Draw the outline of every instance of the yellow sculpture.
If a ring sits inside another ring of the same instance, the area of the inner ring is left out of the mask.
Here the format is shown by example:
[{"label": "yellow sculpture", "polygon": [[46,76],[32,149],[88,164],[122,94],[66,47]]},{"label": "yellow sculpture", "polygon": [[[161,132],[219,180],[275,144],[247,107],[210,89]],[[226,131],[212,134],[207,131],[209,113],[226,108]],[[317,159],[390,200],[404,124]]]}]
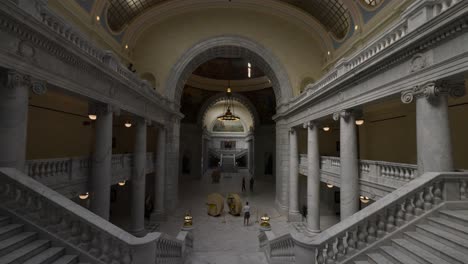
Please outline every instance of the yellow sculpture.
[{"label": "yellow sculpture", "polygon": [[224,198],[221,194],[217,193],[213,193],[208,195],[207,200],[208,210],[208,214],[212,216],[219,216],[223,212],[224,206]]},{"label": "yellow sculpture", "polygon": [[235,193],[229,193],[227,197],[227,203],[229,208],[229,212],[230,214],[235,216],[239,216],[242,210],[242,203],[241,199],[239,195]]}]

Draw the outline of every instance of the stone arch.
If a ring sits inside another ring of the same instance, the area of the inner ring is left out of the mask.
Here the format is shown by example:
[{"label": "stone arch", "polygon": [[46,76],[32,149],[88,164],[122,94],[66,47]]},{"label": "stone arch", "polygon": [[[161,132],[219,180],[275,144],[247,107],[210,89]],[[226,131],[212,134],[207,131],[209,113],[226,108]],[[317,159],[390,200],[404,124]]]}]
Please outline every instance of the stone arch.
[{"label": "stone arch", "polygon": [[[254,121],[254,127],[258,126],[260,123],[260,118],[258,113],[255,107],[251,101],[246,97],[240,94],[234,93],[231,95],[233,99],[233,100],[237,101],[246,107]],[[223,93],[219,93],[215,95],[214,95],[207,100],[202,106],[197,115],[197,124],[202,125],[205,118],[205,115],[210,108],[210,107],[214,105],[218,102],[223,100],[224,99],[226,95]]]},{"label": "stone arch", "polygon": [[270,80],[275,94],[278,109],[292,97],[292,87],[287,73],[278,59],[271,51],[259,44],[247,38],[240,36],[234,35],[232,36],[220,36],[211,38],[198,43],[184,53],[173,67],[166,83],[166,89],[165,93],[168,98],[173,99],[176,104],[180,107],[180,102],[185,84],[192,73],[199,65],[209,60],[217,57],[244,58],[249,60],[262,70]]}]

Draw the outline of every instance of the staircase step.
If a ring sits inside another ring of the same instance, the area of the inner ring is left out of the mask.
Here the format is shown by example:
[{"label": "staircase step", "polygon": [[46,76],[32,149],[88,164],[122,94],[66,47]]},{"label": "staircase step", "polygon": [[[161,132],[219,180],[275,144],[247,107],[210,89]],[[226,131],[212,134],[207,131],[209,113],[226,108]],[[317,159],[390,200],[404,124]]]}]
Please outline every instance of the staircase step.
[{"label": "staircase step", "polygon": [[66,250],[62,247],[51,247],[26,261],[22,264],[48,264],[56,260],[62,256]]},{"label": "staircase step", "polygon": [[74,255],[67,255],[60,257],[60,258],[50,264],[74,264],[78,263],[78,256]]},{"label": "staircase step", "polygon": [[419,247],[409,241],[405,239],[392,239],[393,244],[401,250],[404,251],[412,256],[418,257],[416,258],[424,263],[437,264],[450,264],[450,263],[439,257],[435,255],[430,252]]},{"label": "staircase step", "polygon": [[375,253],[376,252],[372,253],[368,253],[367,255],[369,260],[369,263],[378,264],[393,264],[393,263],[380,253]]},{"label": "staircase step", "polygon": [[439,211],[440,216],[444,218],[449,219],[456,222],[458,224],[465,225],[463,226],[468,226],[468,215],[467,210],[443,210]]},{"label": "staircase step", "polygon": [[0,216],[0,227],[4,226],[10,223],[10,217],[6,216]]},{"label": "staircase step", "polygon": [[33,232],[24,232],[14,236],[1,241],[0,242],[0,256],[2,256],[11,252],[36,239],[37,235],[37,233]]},{"label": "staircase step", "polygon": [[462,251],[466,254],[468,254],[468,240],[461,238],[461,237],[445,231],[441,230],[429,225],[416,225],[416,231],[441,242],[455,248],[458,250]]},{"label": "staircase step", "polygon": [[0,241],[10,237],[23,231],[23,225],[21,224],[10,224],[0,227]]},{"label": "staircase step", "polygon": [[0,257],[0,263],[4,264],[15,263],[22,263],[26,260],[38,254],[46,249],[50,246],[50,241],[46,240],[36,240],[8,254],[3,256],[4,257]]},{"label": "staircase step", "polygon": [[461,225],[447,219],[442,218],[438,217],[429,217],[428,220],[429,220],[429,224],[439,229],[449,232],[453,234],[458,235],[463,238],[468,239],[468,226]]},{"label": "staircase step", "polygon": [[366,261],[354,261],[354,264],[372,264],[370,262]]},{"label": "staircase step", "polygon": [[397,261],[397,263],[412,264],[421,264],[409,256],[404,252],[394,247],[390,246],[382,246],[380,248],[382,252],[393,260]]},{"label": "staircase step", "polygon": [[433,239],[416,232],[406,232],[405,235],[407,237],[413,242],[431,252],[450,262],[457,261],[464,264],[467,259],[468,261],[468,255],[465,254],[457,250],[452,247]]}]

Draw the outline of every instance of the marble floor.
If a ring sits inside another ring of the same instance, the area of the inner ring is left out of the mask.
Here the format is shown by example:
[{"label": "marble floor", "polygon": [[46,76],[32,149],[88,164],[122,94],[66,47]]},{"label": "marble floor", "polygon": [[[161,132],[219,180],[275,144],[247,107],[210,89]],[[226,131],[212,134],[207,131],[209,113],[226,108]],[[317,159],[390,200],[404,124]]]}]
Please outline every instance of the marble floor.
[{"label": "marble floor", "polygon": [[[241,192],[241,184],[242,176],[247,174],[242,172],[237,174],[223,175],[219,183],[213,184],[208,177],[200,180],[185,180],[180,181],[179,207],[168,216],[167,221],[160,224],[159,231],[175,236],[180,230],[185,212],[190,211],[193,217],[194,251],[189,263],[231,264],[254,264],[267,263],[264,254],[259,251],[258,237],[259,229],[258,218],[266,212],[271,218],[272,231],[278,236],[289,232],[301,232],[298,226],[287,222],[287,218],[276,210],[274,204],[275,184],[267,179],[257,179],[254,185],[254,191]],[[206,196],[216,191],[226,197],[227,193],[235,192],[241,195],[243,203],[247,200],[251,206],[251,220],[248,226],[243,226],[243,218],[239,216],[233,216],[227,213],[227,204],[225,204],[224,213],[217,218],[207,215]],[[338,222],[336,216],[322,216],[321,221],[322,230]],[[246,185],[248,190],[248,180],[246,176]]]}]

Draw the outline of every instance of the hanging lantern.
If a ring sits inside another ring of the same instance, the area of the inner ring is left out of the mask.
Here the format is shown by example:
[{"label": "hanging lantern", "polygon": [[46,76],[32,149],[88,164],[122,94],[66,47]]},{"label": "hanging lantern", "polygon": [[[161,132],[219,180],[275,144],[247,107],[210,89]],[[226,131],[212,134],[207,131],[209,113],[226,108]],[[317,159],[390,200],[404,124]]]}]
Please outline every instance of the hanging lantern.
[{"label": "hanging lantern", "polygon": [[191,228],[193,224],[193,218],[190,214],[190,213],[187,212],[184,217],[184,222],[183,227],[186,228]]}]

